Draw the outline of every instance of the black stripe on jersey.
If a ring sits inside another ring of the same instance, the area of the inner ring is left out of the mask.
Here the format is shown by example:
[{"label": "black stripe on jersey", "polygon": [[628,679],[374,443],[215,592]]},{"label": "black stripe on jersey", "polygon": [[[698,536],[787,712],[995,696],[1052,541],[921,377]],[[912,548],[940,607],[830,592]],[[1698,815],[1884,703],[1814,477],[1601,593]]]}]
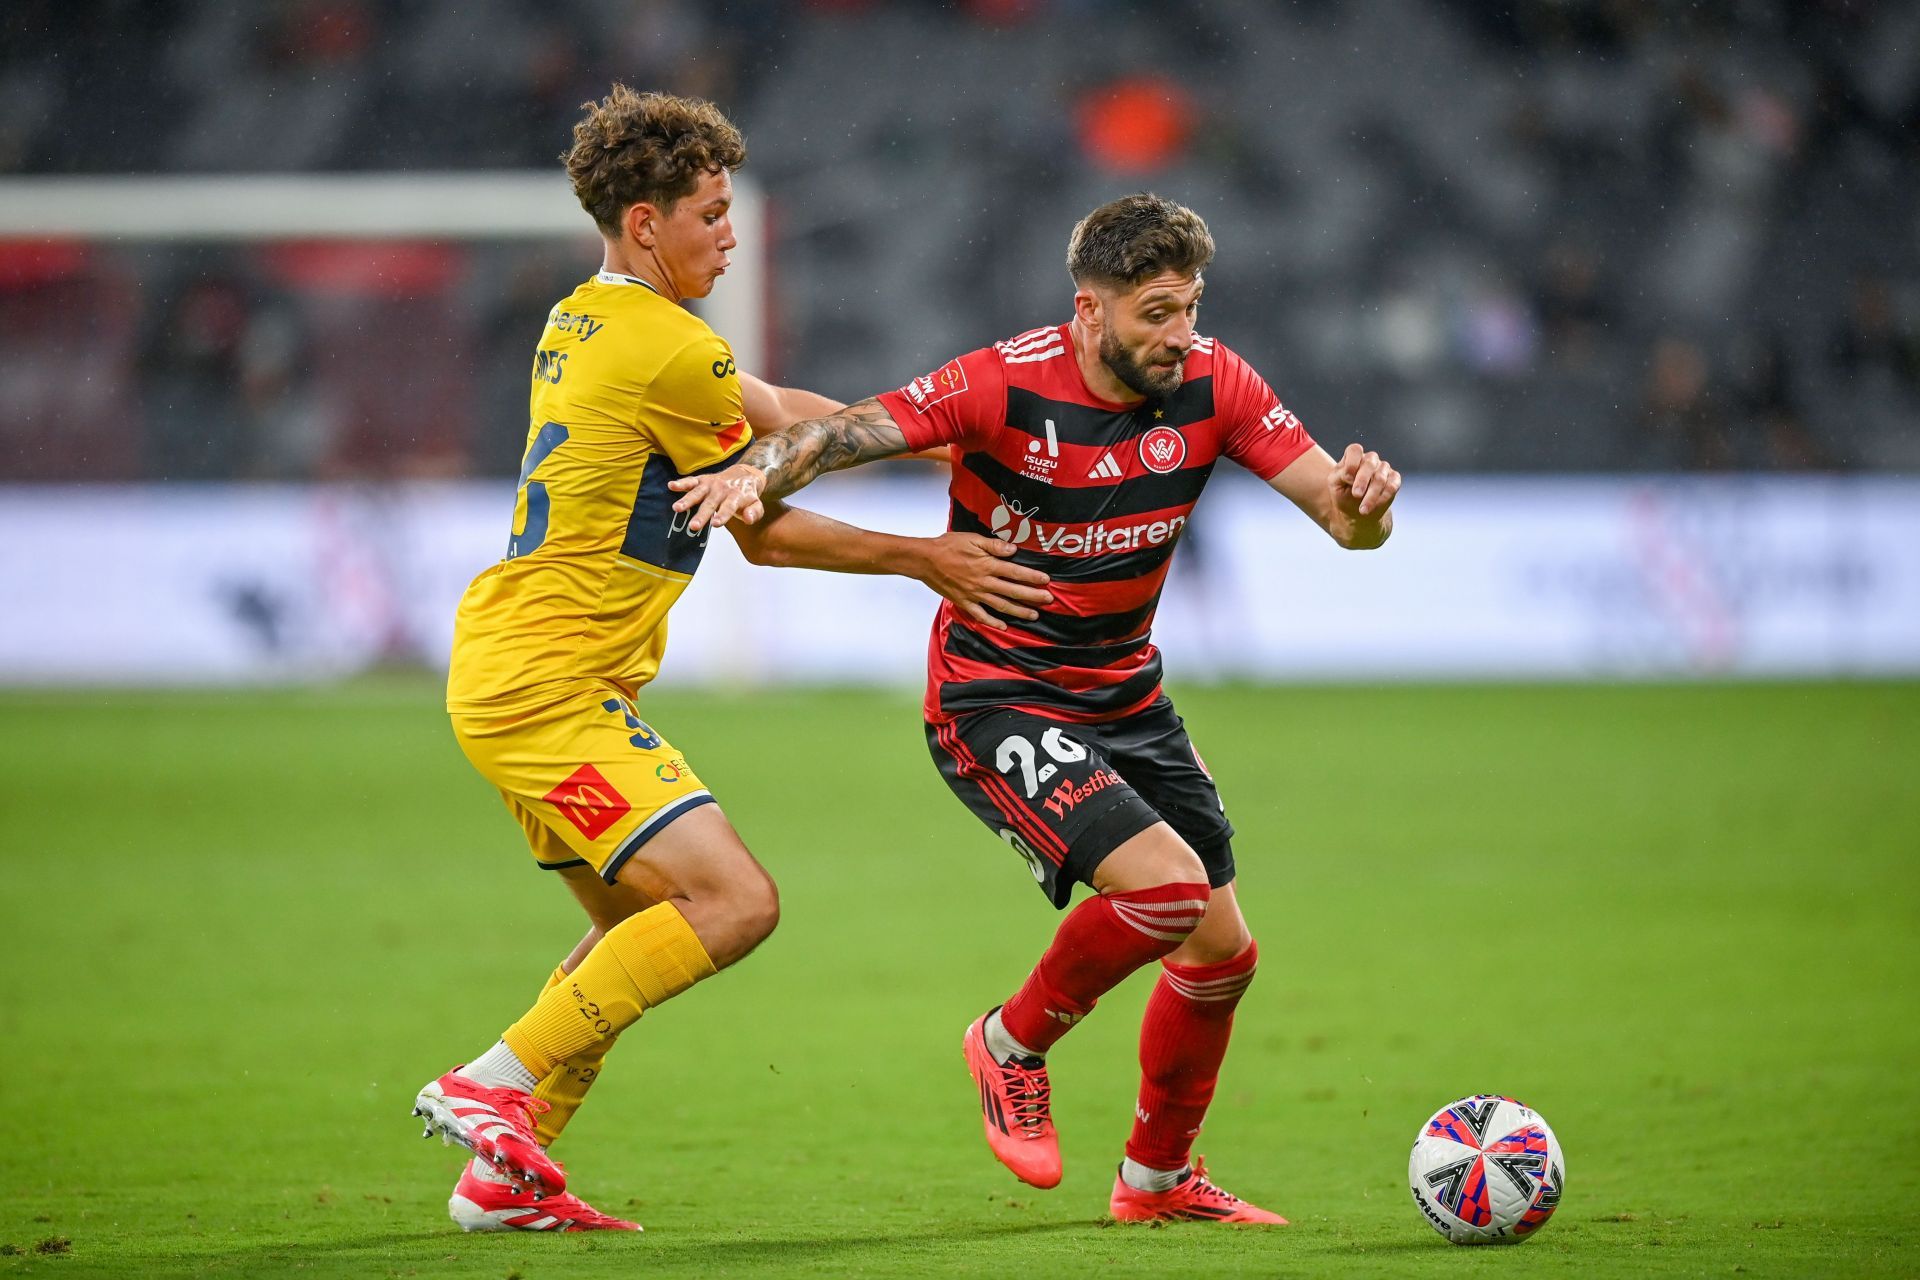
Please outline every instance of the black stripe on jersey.
[{"label": "black stripe on jersey", "polygon": [[1093,646],[1038,645],[1003,648],[992,643],[971,628],[955,626],[948,629],[945,650],[953,656],[988,665],[1011,667],[1036,674],[1062,667],[1090,670],[1107,669],[1136,654],[1150,642],[1145,634],[1128,640]]},{"label": "black stripe on jersey", "polygon": [[1044,439],[1044,421],[1051,419],[1060,442],[1105,446],[1141,435],[1156,425],[1179,427],[1202,422],[1214,415],[1213,377],[1209,376],[1189,380],[1164,400],[1149,400],[1131,409],[1117,410],[1049,399],[1033,391],[1015,386],[1007,387],[1006,425]]},{"label": "black stripe on jersey", "polygon": [[1188,507],[1197,501],[1208,480],[1214,464],[1184,468],[1164,474],[1147,473],[1112,484],[1086,487],[1058,487],[1020,475],[986,453],[965,453],[960,464],[1001,497],[1019,499],[1025,506],[1029,497],[1039,505],[1038,517],[1045,523],[1079,524],[1126,518],[1132,514]]},{"label": "black stripe on jersey", "polygon": [[[1175,540],[1169,539],[1161,544],[1136,550],[1072,557],[1022,549],[1009,558],[1012,562],[1048,573],[1052,580],[1062,582],[1110,581],[1141,577],[1156,570],[1172,556]],[[992,536],[994,532],[962,504],[954,501],[951,505],[950,524],[952,531]]]},{"label": "black stripe on jersey", "polygon": [[1042,681],[1013,678],[1002,680],[975,679],[946,682],[940,686],[939,699],[942,712],[951,715],[1014,704],[1043,705],[1089,715],[1116,713],[1147,698],[1161,683],[1162,666],[1157,654],[1140,671],[1120,682],[1094,690],[1072,691]]},{"label": "black stripe on jersey", "polygon": [[1037,619],[1030,621],[1009,619],[1011,624],[1053,643],[1072,646],[1087,646],[1114,643],[1141,631],[1154,614],[1158,604],[1158,595],[1138,608],[1109,614],[1086,616],[1042,611]]}]

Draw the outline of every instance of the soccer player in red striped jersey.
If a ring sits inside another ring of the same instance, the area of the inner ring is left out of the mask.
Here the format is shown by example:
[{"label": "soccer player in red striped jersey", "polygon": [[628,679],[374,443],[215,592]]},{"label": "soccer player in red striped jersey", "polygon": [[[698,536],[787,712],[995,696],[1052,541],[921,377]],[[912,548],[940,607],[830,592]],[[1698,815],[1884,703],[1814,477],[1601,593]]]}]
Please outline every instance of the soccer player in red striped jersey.
[{"label": "soccer player in red striped jersey", "polygon": [[943,777],[967,807],[1023,856],[1055,908],[1066,909],[1075,883],[1095,890],[1072,909],[1022,988],[969,1026],[963,1043],[991,1149],[1021,1179],[1044,1189],[1062,1177],[1045,1053],[1129,973],[1157,960],[1163,968],[1142,1023],[1137,1114],[1109,1202],[1116,1219],[1283,1223],[1284,1219],[1220,1189],[1190,1156],[1225,1055],[1235,1006],[1253,978],[1258,950],[1234,894],[1233,830],[1211,778],[1161,683],[1161,663],[1149,630],[1175,545],[1218,458],[1251,469],[1348,549],[1375,549],[1388,539],[1400,475],[1376,454],[1352,444],[1337,461],[1317,445],[1256,372],[1225,346],[1193,329],[1214,241],[1198,214],[1152,195],[1133,195],[1095,209],[1072,232],[1067,263],[1076,288],[1073,318],[964,355],[899,388],[757,442],[728,470],[674,482],[691,527],[760,517],[763,502],[793,492],[823,472],[935,446],[951,451],[950,528],[997,535],[1018,547],[1015,562],[1047,572],[1053,599],[1036,618],[990,629],[943,604],[931,635],[925,715],[930,750]]}]

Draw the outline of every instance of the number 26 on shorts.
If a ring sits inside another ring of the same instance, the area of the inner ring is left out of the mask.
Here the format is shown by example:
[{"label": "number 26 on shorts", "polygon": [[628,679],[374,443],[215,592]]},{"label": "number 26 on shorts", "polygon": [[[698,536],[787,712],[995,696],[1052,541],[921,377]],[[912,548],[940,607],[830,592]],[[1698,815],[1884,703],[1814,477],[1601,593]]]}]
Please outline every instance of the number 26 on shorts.
[{"label": "number 26 on shorts", "polygon": [[[1056,764],[1040,764],[1033,744],[1025,735],[1013,734],[1002,740],[995,752],[995,768],[1011,777],[1017,766],[1026,798],[1030,800],[1037,795],[1040,785],[1052,778],[1057,771]],[[1075,763],[1087,759],[1088,752],[1085,746],[1063,734],[1058,727],[1047,729],[1040,738],[1040,747],[1058,763]]]}]

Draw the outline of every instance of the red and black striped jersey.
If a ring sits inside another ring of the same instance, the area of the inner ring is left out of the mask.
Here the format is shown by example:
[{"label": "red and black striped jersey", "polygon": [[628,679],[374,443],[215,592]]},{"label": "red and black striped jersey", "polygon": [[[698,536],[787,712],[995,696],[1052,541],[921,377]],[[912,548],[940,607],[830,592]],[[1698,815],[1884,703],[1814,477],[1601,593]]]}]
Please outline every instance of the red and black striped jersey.
[{"label": "red and black striped jersey", "polygon": [[879,398],[915,450],[944,445],[951,450],[950,529],[998,536],[1019,546],[1014,561],[1048,572],[1054,599],[1033,623],[1010,620],[1006,631],[981,626],[943,602],[931,636],[925,718],[936,723],[989,707],[1019,707],[1073,722],[1100,722],[1124,717],[1151,703],[1159,694],[1162,664],[1149,632],[1173,550],[1218,457],[1228,457],[1268,480],[1314,445],[1302,426],[1252,368],[1218,341],[1195,335],[1180,388],[1166,397],[1131,406],[1101,400],[1088,389],[1075,359],[1068,325],[1038,329],[960,357]]}]

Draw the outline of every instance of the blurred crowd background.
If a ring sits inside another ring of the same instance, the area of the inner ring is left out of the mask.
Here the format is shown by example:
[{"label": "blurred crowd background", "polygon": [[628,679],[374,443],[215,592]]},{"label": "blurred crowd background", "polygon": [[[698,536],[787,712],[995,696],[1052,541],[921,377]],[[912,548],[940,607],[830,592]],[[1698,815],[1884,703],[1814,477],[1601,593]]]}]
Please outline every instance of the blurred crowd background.
[{"label": "blurred crowd background", "polygon": [[[261,0],[10,0],[0,8],[0,175],[553,168],[580,107],[615,80],[714,98],[742,125],[771,213],[772,375],[848,399],[892,387],[951,355],[1069,315],[1064,243],[1074,219],[1111,195],[1151,188],[1199,209],[1220,242],[1201,325],[1248,356],[1326,444],[1364,438],[1408,469],[1435,471],[1920,470],[1920,5],[1889,0],[1511,0],[971,0],[949,3],[866,0]],[[524,441],[527,367],[548,307],[597,264],[584,213],[580,243],[165,244],[0,241],[0,480],[353,479],[512,474]]]}]

